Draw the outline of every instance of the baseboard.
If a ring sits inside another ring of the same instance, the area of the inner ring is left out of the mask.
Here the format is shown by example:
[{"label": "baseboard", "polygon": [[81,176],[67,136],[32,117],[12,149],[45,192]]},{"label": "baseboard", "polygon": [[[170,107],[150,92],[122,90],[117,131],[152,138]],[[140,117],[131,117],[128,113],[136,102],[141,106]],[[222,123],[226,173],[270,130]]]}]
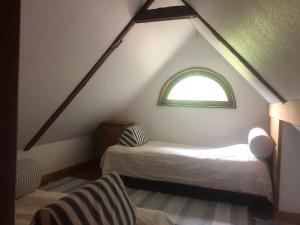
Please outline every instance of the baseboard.
[{"label": "baseboard", "polygon": [[41,186],[42,186],[50,182],[61,179],[68,176],[73,176],[91,180],[96,179],[100,176],[100,159],[96,158],[91,160],[60,170],[46,175],[45,174],[42,178]]},{"label": "baseboard", "polygon": [[287,212],[277,211],[275,214],[275,220],[280,221],[292,223],[298,223],[296,224],[300,223],[300,214],[296,213],[291,213]]}]

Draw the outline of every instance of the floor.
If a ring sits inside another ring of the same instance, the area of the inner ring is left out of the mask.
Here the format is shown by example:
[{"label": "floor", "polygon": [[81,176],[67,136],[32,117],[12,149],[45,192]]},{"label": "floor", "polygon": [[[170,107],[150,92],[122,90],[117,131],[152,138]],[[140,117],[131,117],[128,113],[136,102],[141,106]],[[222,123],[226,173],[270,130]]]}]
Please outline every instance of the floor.
[{"label": "floor", "polygon": [[[83,166],[79,169],[70,170],[67,176],[70,177],[74,177],[87,180],[94,180],[98,179],[101,175],[101,172],[99,167],[99,163],[95,161]],[[248,211],[249,217],[251,218],[255,217],[265,219],[272,219],[274,218],[274,214],[272,210],[261,209],[257,208],[249,208]],[[48,182],[44,182],[43,185],[44,185]],[[51,182],[54,179],[50,179]],[[62,177],[58,178],[61,179],[61,178]],[[251,225],[251,224],[252,223],[248,224]],[[61,174],[64,175],[66,174]]]},{"label": "floor", "polygon": [[[224,203],[213,201],[207,201],[193,198],[167,194],[162,193],[158,191],[157,192],[141,190],[141,189],[126,188],[126,191],[131,201],[136,207],[163,211],[174,224],[183,225],[249,225],[248,211],[246,206],[241,206],[233,204]],[[81,188],[90,182],[90,181],[72,177],[68,177],[52,182],[40,188],[43,190],[67,193],[71,193]]]}]

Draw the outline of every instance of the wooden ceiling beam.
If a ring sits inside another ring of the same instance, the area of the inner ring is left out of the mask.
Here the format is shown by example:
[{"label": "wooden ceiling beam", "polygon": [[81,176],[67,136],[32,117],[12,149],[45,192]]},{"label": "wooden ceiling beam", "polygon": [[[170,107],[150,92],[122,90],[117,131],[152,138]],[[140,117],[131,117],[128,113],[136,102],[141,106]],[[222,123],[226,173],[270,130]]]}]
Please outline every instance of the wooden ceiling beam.
[{"label": "wooden ceiling beam", "polygon": [[192,11],[190,7],[184,6],[171,6],[173,7],[160,8],[148,10],[141,10],[135,18],[135,22],[138,23],[156,22],[161,21],[174,20],[187,19],[196,18],[197,16],[193,10]]},{"label": "wooden ceiling beam", "polygon": [[106,60],[112,53],[121,43],[123,38],[124,38],[134,25],[135,23],[135,18],[139,13],[139,12],[147,9],[154,1],[155,0],[147,0],[145,4],[142,7],[136,14],[134,17],[126,26],[116,38],[105,52],[90,70],[73,90],[67,97],[50,117],[28,143],[23,150],[28,151],[33,147],[49,128],[63,112],[73,100],[91,79],[97,71],[103,64]]}]

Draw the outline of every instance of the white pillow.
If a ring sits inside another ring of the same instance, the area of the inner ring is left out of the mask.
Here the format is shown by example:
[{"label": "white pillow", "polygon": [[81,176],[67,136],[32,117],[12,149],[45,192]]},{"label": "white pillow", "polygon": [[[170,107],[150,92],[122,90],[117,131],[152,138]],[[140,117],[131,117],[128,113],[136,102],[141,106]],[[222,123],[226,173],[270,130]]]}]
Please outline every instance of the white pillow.
[{"label": "white pillow", "polygon": [[270,138],[268,134],[264,129],[260,128],[254,128],[250,130],[248,137],[248,141],[249,147],[251,151],[256,157],[260,159],[264,159],[269,157],[273,154],[274,148],[274,143],[272,139]]}]

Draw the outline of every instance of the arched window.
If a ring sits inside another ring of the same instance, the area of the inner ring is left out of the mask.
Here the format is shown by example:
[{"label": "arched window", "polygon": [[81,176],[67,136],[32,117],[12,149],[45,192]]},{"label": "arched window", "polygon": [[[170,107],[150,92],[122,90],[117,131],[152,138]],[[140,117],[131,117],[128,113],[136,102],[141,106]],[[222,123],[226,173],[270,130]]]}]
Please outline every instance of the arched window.
[{"label": "arched window", "polygon": [[182,71],[178,73],[169,79],[164,85],[161,90],[159,98],[158,105],[167,106],[186,106],[209,107],[234,108],[236,107],[235,99],[233,91],[231,86],[227,80],[222,76],[211,70],[206,68],[200,68],[190,68]]}]

